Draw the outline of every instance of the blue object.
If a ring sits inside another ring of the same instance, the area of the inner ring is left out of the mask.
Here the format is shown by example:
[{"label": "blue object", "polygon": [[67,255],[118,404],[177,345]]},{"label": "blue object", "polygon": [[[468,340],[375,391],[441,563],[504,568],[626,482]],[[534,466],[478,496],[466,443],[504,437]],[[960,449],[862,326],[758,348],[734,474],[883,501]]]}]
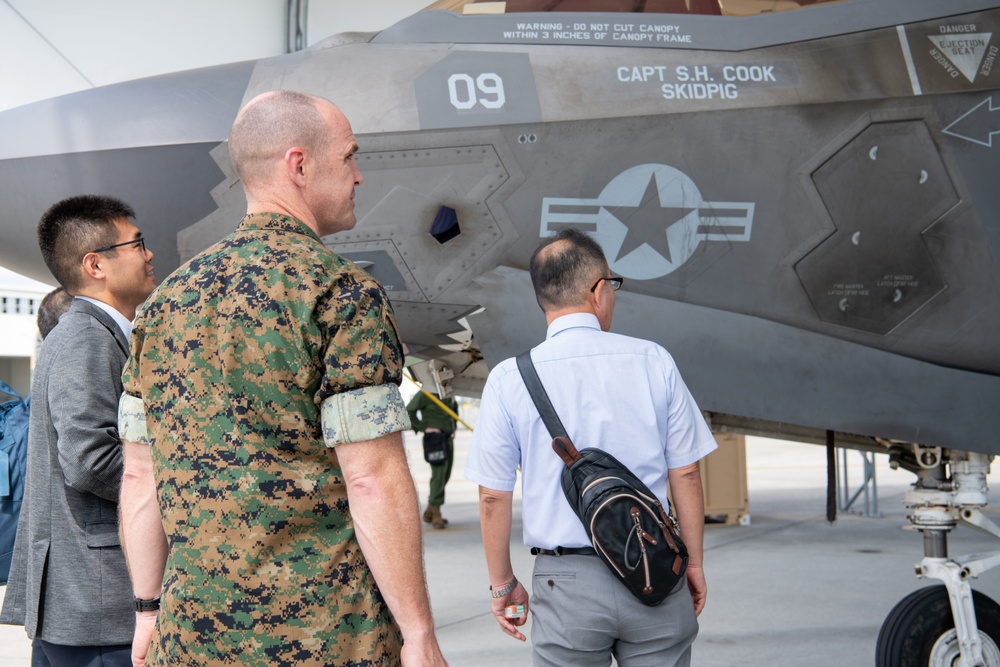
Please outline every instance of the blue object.
[{"label": "blue object", "polygon": [[439,243],[443,244],[457,236],[461,233],[455,209],[445,206],[441,206],[436,216],[431,229],[431,234]]},{"label": "blue object", "polygon": [[25,474],[28,440],[29,412],[30,397],[24,400],[8,385],[0,380],[0,391],[16,398],[0,404],[0,584],[7,584],[14,548],[14,544],[24,492]]}]

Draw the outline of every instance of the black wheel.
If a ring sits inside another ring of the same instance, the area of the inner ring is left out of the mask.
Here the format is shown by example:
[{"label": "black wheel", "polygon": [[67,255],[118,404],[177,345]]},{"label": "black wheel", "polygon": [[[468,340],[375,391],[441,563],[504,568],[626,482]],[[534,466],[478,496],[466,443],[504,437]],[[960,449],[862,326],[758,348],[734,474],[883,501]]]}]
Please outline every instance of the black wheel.
[{"label": "black wheel", "polygon": [[[923,588],[907,596],[894,607],[881,627],[876,646],[876,667],[953,667],[960,653],[948,596],[944,585]],[[985,660],[988,667],[1000,667],[1000,605],[985,595],[973,590],[973,602]]]}]

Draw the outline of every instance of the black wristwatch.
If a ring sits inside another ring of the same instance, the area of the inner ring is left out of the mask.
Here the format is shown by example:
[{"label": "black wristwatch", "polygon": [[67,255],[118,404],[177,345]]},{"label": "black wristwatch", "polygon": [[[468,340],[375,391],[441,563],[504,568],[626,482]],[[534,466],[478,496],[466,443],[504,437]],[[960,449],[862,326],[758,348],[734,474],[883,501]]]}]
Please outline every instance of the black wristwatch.
[{"label": "black wristwatch", "polygon": [[160,608],[160,599],[159,597],[152,599],[142,599],[134,597],[132,605],[134,610],[137,612],[156,611]]}]

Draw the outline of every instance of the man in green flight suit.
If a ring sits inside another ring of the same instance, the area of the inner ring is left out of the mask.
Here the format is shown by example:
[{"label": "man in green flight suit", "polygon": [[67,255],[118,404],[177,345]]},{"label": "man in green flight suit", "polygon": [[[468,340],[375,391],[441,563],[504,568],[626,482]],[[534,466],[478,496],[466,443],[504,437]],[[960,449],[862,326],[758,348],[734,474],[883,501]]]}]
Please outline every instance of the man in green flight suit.
[{"label": "man in green flight suit", "polygon": [[414,431],[418,433],[423,432],[425,458],[431,465],[430,493],[428,499],[428,505],[423,515],[424,522],[429,523],[435,528],[444,529],[449,522],[442,517],[440,509],[445,499],[445,487],[450,477],[454,459],[454,433],[456,429],[456,420],[443,409],[435,400],[440,402],[457,415],[458,405],[454,398],[444,398],[421,391],[412,398],[406,407]]}]

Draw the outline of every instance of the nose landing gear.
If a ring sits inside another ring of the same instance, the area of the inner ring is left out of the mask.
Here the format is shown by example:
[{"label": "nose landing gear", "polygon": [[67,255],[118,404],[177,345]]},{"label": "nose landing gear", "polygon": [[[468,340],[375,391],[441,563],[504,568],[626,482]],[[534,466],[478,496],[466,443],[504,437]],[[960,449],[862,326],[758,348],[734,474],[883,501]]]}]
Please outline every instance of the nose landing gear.
[{"label": "nose landing gear", "polygon": [[[945,586],[932,586],[911,593],[894,607],[883,624],[877,641],[876,667],[1000,667],[1000,604],[970,588],[969,580],[1000,564],[1000,551],[950,559],[947,552],[947,534],[961,522],[1000,539],[1000,528],[979,511],[987,502],[986,476],[991,457],[981,454],[912,445],[907,448],[892,444],[890,448],[890,465],[912,471],[919,477],[903,500],[912,512],[908,517],[914,529],[923,534],[925,557],[916,567],[917,577],[939,579]],[[951,468],[951,478],[947,476],[946,466]]]},{"label": "nose landing gear", "polygon": [[[929,586],[913,592],[897,604],[888,615],[879,633],[876,652],[876,666],[881,667],[954,667],[960,664],[961,652],[947,590],[944,586]],[[983,665],[1000,665],[1000,605],[976,591],[971,591],[978,631]]]}]

